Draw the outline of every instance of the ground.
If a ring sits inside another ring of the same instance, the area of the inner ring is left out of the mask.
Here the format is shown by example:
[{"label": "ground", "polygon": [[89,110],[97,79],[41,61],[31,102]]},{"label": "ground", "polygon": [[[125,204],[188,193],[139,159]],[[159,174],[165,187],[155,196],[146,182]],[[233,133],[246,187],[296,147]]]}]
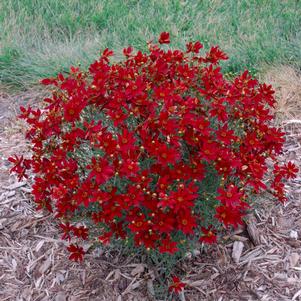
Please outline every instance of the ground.
[{"label": "ground", "polygon": [[[156,271],[138,262],[136,258],[126,258],[120,253],[105,251],[99,248],[90,252],[82,264],[78,264],[68,261],[64,243],[55,227],[53,218],[35,210],[30,195],[30,181],[18,183],[14,176],[8,174],[9,164],[7,157],[16,152],[26,152],[26,144],[23,137],[24,125],[15,118],[19,104],[37,104],[45,92],[34,89],[22,93],[10,94],[2,88],[0,95],[0,243],[0,300],[53,300],[57,301],[72,300],[155,300],[152,295]],[[301,178],[300,173],[297,178],[287,185],[289,201],[284,205],[278,203],[265,194],[261,195],[261,201],[253,213],[248,216],[245,226],[223,238],[223,243],[208,248],[203,247],[191,254],[187,254],[187,258],[178,267],[186,275],[183,279],[187,284],[181,300],[263,300],[268,301],[301,300]],[[285,150],[282,156],[283,161],[292,160],[300,167],[301,149],[301,118],[299,110],[301,101],[301,78],[297,71],[288,66],[269,70],[263,77],[276,87],[278,104],[277,113],[277,122],[286,132]]]}]

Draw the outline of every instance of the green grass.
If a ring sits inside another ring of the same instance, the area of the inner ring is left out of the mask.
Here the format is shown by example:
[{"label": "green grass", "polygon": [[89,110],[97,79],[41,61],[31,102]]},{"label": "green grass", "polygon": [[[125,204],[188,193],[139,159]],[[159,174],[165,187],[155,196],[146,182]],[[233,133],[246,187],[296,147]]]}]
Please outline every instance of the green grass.
[{"label": "green grass", "polygon": [[128,0],[42,0],[0,0],[0,80],[4,85],[25,88],[38,82],[40,78],[53,75],[62,70],[67,70],[70,64],[81,63],[84,67],[96,59],[100,49],[111,47],[119,54],[124,46],[131,45],[137,49],[146,50],[145,41],[158,36],[161,31],[170,31],[172,40],[172,47],[183,47],[188,40],[200,40],[207,48],[213,44],[218,44],[230,55],[230,60],[223,65],[227,72],[238,72],[247,68],[256,73],[268,64],[292,64],[300,68],[301,64],[301,2],[297,0],[280,1],[276,0],[217,0],[213,1],[191,0],[184,1],[144,0],[140,1]]}]

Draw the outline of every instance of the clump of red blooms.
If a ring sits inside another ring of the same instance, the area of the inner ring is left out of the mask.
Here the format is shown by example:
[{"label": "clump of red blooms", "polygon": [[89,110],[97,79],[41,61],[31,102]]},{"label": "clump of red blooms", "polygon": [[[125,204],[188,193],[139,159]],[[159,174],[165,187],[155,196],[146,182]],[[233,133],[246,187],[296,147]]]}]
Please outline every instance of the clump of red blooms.
[{"label": "clump of red blooms", "polygon": [[172,278],[172,282],[169,287],[169,292],[173,292],[177,294],[178,294],[182,291],[184,290],[185,284],[186,283],[181,282],[181,281],[177,276],[173,276]]},{"label": "clump of red blooms", "polygon": [[[32,154],[30,158],[16,156],[8,159],[15,165],[10,171],[16,172],[22,180],[30,169],[35,176],[32,191],[37,208],[53,212],[60,221],[63,238],[70,241],[70,260],[81,261],[85,252],[79,242],[91,239],[107,244],[114,239],[119,239],[147,249],[172,254],[178,252],[187,242],[196,238],[203,243],[216,243],[219,226],[236,227],[243,223],[242,219],[250,205],[251,195],[269,189],[280,201],[285,202],[284,180],[294,177],[298,170],[294,164],[279,165],[277,155],[281,153],[285,134],[270,124],[273,119],[270,109],[275,105],[274,92],[271,86],[258,83],[247,71],[230,81],[223,76],[219,62],[228,58],[216,45],[203,55],[199,54],[203,46],[200,42],[188,42],[185,51],[167,49],[149,41],[149,53],[136,52],[130,47],[123,50],[125,60],[118,63],[109,62],[113,52],[107,48],[85,73],[76,67],[71,67],[70,74],[42,80],[42,84],[55,87],[51,97],[43,99],[46,105],[43,109],[21,108],[20,118],[24,119],[29,125],[26,137],[30,142]],[[213,192],[207,191],[203,183],[210,173],[217,185]],[[267,188],[264,178],[268,171],[267,159],[274,162],[271,179]],[[159,39],[159,44],[168,44],[170,40],[169,33],[163,32]],[[175,277],[171,290],[182,291],[183,286]]]}]

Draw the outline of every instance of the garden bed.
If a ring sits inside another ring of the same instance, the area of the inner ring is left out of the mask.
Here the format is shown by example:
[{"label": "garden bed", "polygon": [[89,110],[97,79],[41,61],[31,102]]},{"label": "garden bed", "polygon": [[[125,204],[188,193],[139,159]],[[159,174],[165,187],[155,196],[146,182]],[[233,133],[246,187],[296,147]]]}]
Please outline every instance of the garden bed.
[{"label": "garden bed", "polygon": [[[24,125],[16,121],[14,116],[20,102],[33,101],[36,92],[14,96],[2,94],[1,116],[6,116],[1,119],[0,144],[1,165],[0,170],[0,280],[0,300],[74,300],[155,300],[152,295],[156,271],[138,263],[137,258],[126,258],[115,250],[110,252],[99,248],[88,253],[83,263],[79,264],[67,261],[67,252],[58,232],[54,226],[52,217],[35,212],[31,199],[29,182],[18,183],[16,177],[9,175],[7,157],[17,152],[26,152],[26,145],[23,139]],[[265,200],[249,219],[247,225],[224,237],[224,244],[202,248],[193,254],[188,254],[186,259],[179,266],[186,276],[182,280],[187,283],[182,300],[297,300],[301,294],[301,224],[300,220],[301,208],[301,177],[300,175],[287,186],[289,200],[284,206],[269,199],[267,195],[261,195]],[[285,95],[285,87],[280,85],[278,91],[279,103],[286,101],[279,120],[287,134],[285,148],[281,161],[292,160],[300,167],[301,149],[301,118],[295,114],[296,108],[300,103],[300,88],[298,80],[296,85],[290,88],[290,94]],[[242,253],[238,250],[243,246]]]}]

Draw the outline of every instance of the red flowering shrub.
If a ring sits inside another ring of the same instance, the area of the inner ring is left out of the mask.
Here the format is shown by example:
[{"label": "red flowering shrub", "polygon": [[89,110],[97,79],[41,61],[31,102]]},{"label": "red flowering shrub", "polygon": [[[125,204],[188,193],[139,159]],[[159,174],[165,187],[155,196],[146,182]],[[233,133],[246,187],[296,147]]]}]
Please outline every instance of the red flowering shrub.
[{"label": "red flowering shrub", "polygon": [[[30,125],[26,137],[30,141],[32,153],[28,160],[21,157],[9,158],[14,164],[12,171],[18,172],[20,180],[30,168],[35,176],[32,193],[38,208],[53,212],[60,221],[64,240],[75,240],[68,248],[72,260],[81,261],[85,250],[79,245],[82,240],[97,239],[105,245],[117,239],[139,248],[144,248],[152,252],[172,254],[183,254],[194,242],[215,243],[220,225],[225,228],[238,226],[251,203],[252,195],[268,188],[281,201],[285,200],[283,180],[294,176],[298,169],[292,164],[281,166],[277,163],[277,156],[281,151],[284,140],[282,131],[270,125],[273,117],[269,109],[275,107],[274,92],[271,86],[260,84],[246,71],[231,81],[225,79],[218,64],[228,58],[217,46],[201,56],[202,43],[198,42],[188,42],[186,51],[167,49],[148,42],[149,53],[136,52],[130,47],[123,50],[125,60],[114,64],[109,61],[114,52],[108,49],[92,64],[86,73],[72,66],[68,76],[60,74],[55,78],[43,79],[41,84],[54,86],[55,90],[50,98],[43,99],[46,104],[43,109],[21,108],[21,117]],[[268,169],[267,158],[275,163],[271,180],[263,181]],[[170,42],[168,33],[164,32],[159,39],[159,44],[166,44]],[[183,286],[175,286],[174,290],[180,290]]]},{"label": "red flowering shrub", "polygon": [[170,286],[169,285],[169,290],[170,292],[174,292],[178,294],[179,293],[184,289],[185,285],[185,284],[181,282],[181,281],[177,276],[173,276],[172,278],[172,282]]}]

